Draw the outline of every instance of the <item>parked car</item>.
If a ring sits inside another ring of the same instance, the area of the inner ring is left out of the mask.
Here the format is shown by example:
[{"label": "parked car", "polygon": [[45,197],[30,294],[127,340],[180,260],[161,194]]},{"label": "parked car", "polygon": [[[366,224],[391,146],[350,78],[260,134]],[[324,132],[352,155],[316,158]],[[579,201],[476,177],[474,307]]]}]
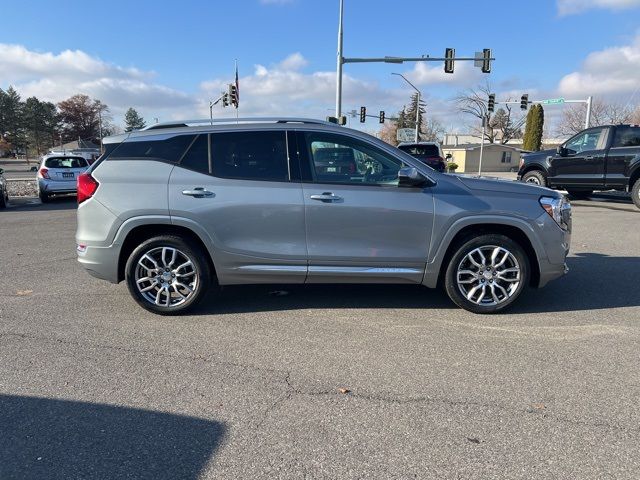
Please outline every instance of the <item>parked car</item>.
[{"label": "parked car", "polygon": [[586,198],[596,190],[628,190],[636,206],[640,209],[640,125],[608,125],[587,129],[577,134],[555,149],[531,153],[522,156],[517,179],[525,182],[557,189],[566,189],[572,198]]},{"label": "parked car", "polygon": [[0,167],[0,209],[6,208],[9,201],[8,190],[7,184],[4,175],[4,170]]},{"label": "parked car", "polygon": [[[104,139],[106,153],[79,178],[76,244],[78,260],[91,275],[116,283],[125,280],[131,294],[141,307],[163,315],[189,310],[209,294],[211,284],[396,283],[421,284],[431,288],[442,284],[455,304],[475,313],[493,313],[510,306],[528,286],[540,287],[565,273],[571,233],[571,206],[562,194],[534,185],[440,174],[410,155],[367,134],[321,121],[302,119],[236,119],[226,122],[195,121],[182,124],[162,124]],[[341,167],[333,169],[329,163],[337,154]]]},{"label": "parked car", "polygon": [[48,202],[51,195],[76,193],[77,189],[77,179],[79,175],[87,170],[89,165],[86,159],[80,156],[53,153],[43,156],[37,175],[39,199],[44,203]]},{"label": "parked car", "polygon": [[440,172],[444,172],[446,168],[446,164],[440,144],[436,142],[419,142],[415,143],[400,143],[398,146],[399,149],[411,155],[435,170]]}]

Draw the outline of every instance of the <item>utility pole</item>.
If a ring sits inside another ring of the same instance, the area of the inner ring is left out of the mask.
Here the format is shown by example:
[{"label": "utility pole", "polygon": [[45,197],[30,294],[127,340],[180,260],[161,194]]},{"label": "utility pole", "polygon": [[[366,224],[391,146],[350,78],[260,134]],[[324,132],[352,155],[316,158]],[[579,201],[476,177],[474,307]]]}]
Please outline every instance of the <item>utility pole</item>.
[{"label": "utility pole", "polygon": [[482,167],[483,153],[483,149],[485,136],[486,126],[487,119],[486,116],[483,116],[482,121],[482,131],[480,149],[479,165],[478,176],[481,176]]},{"label": "utility pole", "polygon": [[419,121],[420,117],[419,116],[421,93],[419,89],[414,85],[403,75],[399,73],[392,73],[392,75],[396,75],[402,77],[417,93],[416,117],[415,122],[416,122],[415,131],[415,143],[419,143]]},{"label": "utility pole", "polygon": [[586,111],[585,128],[586,129],[590,127],[591,112],[592,106],[592,96],[588,96],[586,103],[587,107]]},{"label": "utility pole", "polygon": [[101,110],[99,105],[98,109],[99,123],[99,127],[100,147],[100,152],[101,154],[104,153],[103,148],[102,126],[101,115]]},{"label": "utility pole", "polygon": [[343,12],[344,0],[340,0],[339,11],[338,41],[337,61],[336,98],[336,103],[335,114],[337,119],[340,119],[341,114],[342,92],[342,82],[343,60]]}]

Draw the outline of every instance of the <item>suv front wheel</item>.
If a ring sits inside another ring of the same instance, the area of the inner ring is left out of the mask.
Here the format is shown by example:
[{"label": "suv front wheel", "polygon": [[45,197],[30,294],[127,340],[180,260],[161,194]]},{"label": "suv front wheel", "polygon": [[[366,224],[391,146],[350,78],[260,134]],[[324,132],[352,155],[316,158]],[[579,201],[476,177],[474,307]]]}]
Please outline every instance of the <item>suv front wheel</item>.
[{"label": "suv front wheel", "polygon": [[474,313],[493,313],[509,307],[521,294],[529,282],[530,274],[529,260],[525,251],[518,243],[503,235],[497,234],[485,234],[467,241],[457,248],[452,257],[445,273],[445,288],[451,300],[459,306]]},{"label": "suv front wheel", "polygon": [[177,236],[168,235],[155,237],[145,241],[132,252],[125,267],[126,283],[131,294],[138,304],[152,312],[165,315],[185,312],[200,302],[211,286],[211,276],[210,269],[205,257],[206,253],[195,243]]}]

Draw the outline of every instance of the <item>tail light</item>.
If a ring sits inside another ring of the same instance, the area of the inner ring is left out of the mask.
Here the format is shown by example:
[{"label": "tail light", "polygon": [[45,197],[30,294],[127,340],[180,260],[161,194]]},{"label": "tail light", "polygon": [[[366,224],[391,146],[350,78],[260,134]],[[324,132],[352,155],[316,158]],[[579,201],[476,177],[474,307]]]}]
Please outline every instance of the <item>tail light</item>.
[{"label": "tail light", "polygon": [[77,199],[79,204],[88,199],[92,197],[98,188],[99,184],[89,173],[81,173],[77,178]]},{"label": "tail light", "polygon": [[48,169],[43,167],[38,171],[38,173],[41,177],[46,179],[50,179],[48,172]]}]

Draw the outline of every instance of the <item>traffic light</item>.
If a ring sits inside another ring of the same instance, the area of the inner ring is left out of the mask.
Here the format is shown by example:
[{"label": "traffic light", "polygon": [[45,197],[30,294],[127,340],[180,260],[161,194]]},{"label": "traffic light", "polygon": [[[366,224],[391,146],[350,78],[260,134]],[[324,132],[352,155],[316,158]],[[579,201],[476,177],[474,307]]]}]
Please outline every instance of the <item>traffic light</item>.
[{"label": "traffic light", "polygon": [[228,93],[224,93],[222,96],[222,101],[223,107],[227,107],[230,105],[229,100],[229,95]]},{"label": "traffic light", "polygon": [[366,107],[364,106],[363,105],[360,109],[360,123],[365,123],[366,117]]},{"label": "traffic light", "polygon": [[447,48],[445,49],[445,53],[444,72],[446,73],[453,74],[454,72],[454,65],[455,49],[451,48]]},{"label": "traffic light", "polygon": [[234,106],[236,108],[238,108],[238,96],[237,89],[235,84],[229,84],[229,91],[228,89],[229,100],[230,104]]},{"label": "traffic light", "polygon": [[529,101],[528,100],[528,94],[523,94],[521,97],[521,101],[520,108],[523,110],[527,110]]},{"label": "traffic light", "polygon": [[483,49],[483,57],[481,71],[484,73],[490,73],[491,71],[491,49]]},{"label": "traffic light", "polygon": [[379,123],[383,124],[385,121],[385,113],[384,111],[380,111],[379,114]]},{"label": "traffic light", "polygon": [[488,98],[488,102],[487,109],[489,112],[494,112],[495,108],[495,94],[489,94]]}]

